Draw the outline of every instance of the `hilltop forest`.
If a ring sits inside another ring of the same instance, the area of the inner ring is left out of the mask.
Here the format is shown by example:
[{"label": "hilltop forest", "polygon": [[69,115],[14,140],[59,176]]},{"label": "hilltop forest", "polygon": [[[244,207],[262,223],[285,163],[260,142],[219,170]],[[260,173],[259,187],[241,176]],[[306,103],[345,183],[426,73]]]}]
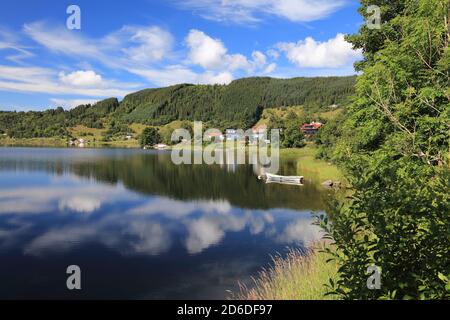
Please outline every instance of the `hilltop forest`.
[{"label": "hilltop forest", "polygon": [[0,132],[14,138],[59,137],[68,136],[68,128],[80,125],[90,128],[107,129],[112,134],[129,131],[128,124],[135,123],[150,125],[164,125],[176,120],[204,121],[209,125],[222,129],[233,127],[248,129],[260,119],[264,109],[270,108],[302,105],[305,109],[318,111],[334,104],[346,104],[349,96],[353,95],[356,76],[346,77],[299,78],[289,79],[259,78],[247,78],[233,81],[228,85],[202,85],[182,84],[163,88],[147,89],[130,94],[120,102],[114,97],[99,102],[94,105],[82,105],[67,111],[60,107],[44,111],[14,112],[0,111]]}]

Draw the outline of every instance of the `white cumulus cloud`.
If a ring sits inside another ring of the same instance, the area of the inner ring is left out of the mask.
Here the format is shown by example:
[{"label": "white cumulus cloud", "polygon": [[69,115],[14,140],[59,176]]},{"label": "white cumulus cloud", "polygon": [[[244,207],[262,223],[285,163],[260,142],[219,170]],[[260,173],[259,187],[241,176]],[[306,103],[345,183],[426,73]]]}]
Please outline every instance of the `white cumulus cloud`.
[{"label": "white cumulus cloud", "polygon": [[219,39],[214,39],[210,37],[201,31],[195,29],[190,31],[186,39],[186,43],[190,50],[189,54],[189,58],[192,63],[197,64],[201,66],[206,69],[216,69],[222,67],[224,62],[224,58],[227,52],[227,50],[223,44]]},{"label": "white cumulus cloud", "polygon": [[101,86],[103,81],[102,77],[91,70],[86,71],[81,70],[66,74],[60,71],[59,76],[60,82],[70,85],[82,87],[97,87]]},{"label": "white cumulus cloud", "polygon": [[317,41],[311,37],[309,37],[296,43],[279,43],[278,48],[285,53],[288,60],[300,67],[307,68],[339,68],[350,64],[357,60],[361,57],[361,51],[353,49],[351,44],[346,41],[343,34],[339,33],[336,37],[323,42]]},{"label": "white cumulus cloud", "polygon": [[222,79],[229,79],[228,73],[238,70],[243,70],[248,73],[252,73],[259,70],[263,70],[267,64],[267,59],[266,55],[259,51],[253,51],[251,60],[241,54],[228,54],[228,50],[220,39],[213,38],[201,31],[200,30],[192,29],[186,38],[186,43],[189,50],[188,57],[189,61],[193,64],[199,65],[206,70],[214,70],[227,71],[218,76]]}]

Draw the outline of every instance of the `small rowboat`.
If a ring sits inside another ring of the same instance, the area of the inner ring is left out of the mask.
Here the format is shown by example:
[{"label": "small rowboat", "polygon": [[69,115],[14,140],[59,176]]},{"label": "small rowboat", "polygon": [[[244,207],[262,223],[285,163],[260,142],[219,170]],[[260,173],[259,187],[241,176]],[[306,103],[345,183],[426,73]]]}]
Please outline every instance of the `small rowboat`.
[{"label": "small rowboat", "polygon": [[277,183],[284,184],[299,185],[303,185],[304,177],[302,176],[283,176],[266,173],[265,172],[266,182],[267,183]]}]

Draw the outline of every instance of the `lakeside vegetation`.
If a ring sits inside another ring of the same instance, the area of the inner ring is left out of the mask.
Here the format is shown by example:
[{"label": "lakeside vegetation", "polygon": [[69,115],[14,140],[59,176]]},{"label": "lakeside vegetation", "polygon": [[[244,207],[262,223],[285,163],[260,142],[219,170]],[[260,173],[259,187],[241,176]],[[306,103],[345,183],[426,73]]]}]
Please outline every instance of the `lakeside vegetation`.
[{"label": "lakeside vegetation", "polygon": [[[450,177],[449,163],[450,121],[450,34],[448,20],[449,4],[448,0],[389,1],[362,1],[360,11],[365,17],[368,5],[381,4],[383,24],[378,32],[363,26],[358,33],[346,38],[358,49],[363,49],[365,59],[356,65],[361,74],[356,83],[356,93],[343,118],[334,127],[333,137],[323,137],[328,149],[326,155],[335,161],[345,173],[352,187],[352,196],[348,199],[339,200],[331,208],[332,222],[324,220],[321,225],[335,242],[336,250],[330,253],[339,264],[338,281],[334,282],[331,291],[343,299],[450,299],[450,196],[448,192]],[[375,266],[381,270],[381,289],[372,291],[366,284],[368,266]]]},{"label": "lakeside vegetation", "polygon": [[330,279],[337,280],[337,273],[339,266],[336,262],[328,262],[329,256],[321,250],[321,244],[306,250],[306,252],[292,249],[286,256],[282,256],[278,255],[274,257],[272,265],[262,271],[253,279],[254,283],[251,287],[242,286],[240,293],[232,295],[232,299],[247,300],[333,300],[337,299],[337,295],[327,295],[329,289],[326,285]]},{"label": "lakeside vegetation", "polygon": [[312,143],[308,143],[304,148],[298,149],[280,149],[280,160],[287,161],[291,160],[296,162],[296,172],[301,175],[305,176],[305,180],[311,181],[316,184],[320,184],[327,180],[338,181],[344,183],[346,180],[343,173],[336,164],[322,159],[318,159],[319,149]]}]

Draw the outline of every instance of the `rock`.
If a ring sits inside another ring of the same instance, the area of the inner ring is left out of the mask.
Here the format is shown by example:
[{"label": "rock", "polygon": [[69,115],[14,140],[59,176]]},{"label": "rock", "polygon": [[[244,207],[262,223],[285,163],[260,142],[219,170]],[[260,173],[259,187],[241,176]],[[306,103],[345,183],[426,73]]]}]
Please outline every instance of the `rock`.
[{"label": "rock", "polygon": [[333,182],[332,180],[328,180],[324,182],[323,181],[322,186],[327,187],[332,187],[334,183]]}]

